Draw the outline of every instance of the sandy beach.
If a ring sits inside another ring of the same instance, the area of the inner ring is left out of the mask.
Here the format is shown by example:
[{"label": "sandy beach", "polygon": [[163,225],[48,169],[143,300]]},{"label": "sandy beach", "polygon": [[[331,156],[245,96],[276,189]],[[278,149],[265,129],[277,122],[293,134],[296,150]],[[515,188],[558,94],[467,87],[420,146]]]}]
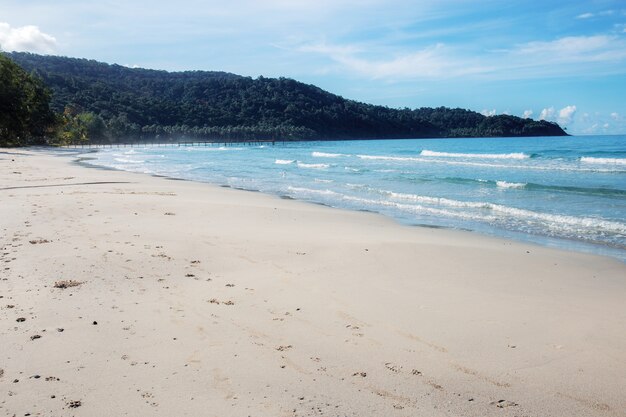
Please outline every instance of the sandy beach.
[{"label": "sandy beach", "polygon": [[256,193],[125,172],[86,168],[73,162],[75,158],[40,150],[3,150],[0,158],[0,414],[8,416],[408,416],[626,416],[626,265],[615,259],[536,246],[460,231],[404,226],[377,214],[345,211]]}]

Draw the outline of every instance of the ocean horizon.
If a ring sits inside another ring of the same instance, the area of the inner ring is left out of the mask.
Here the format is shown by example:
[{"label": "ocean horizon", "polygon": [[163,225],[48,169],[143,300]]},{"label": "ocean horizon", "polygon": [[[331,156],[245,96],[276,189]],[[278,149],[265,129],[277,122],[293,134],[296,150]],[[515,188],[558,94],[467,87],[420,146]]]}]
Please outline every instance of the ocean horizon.
[{"label": "ocean horizon", "polygon": [[626,135],[610,136],[373,140],[278,142],[274,145],[248,145],[244,144],[170,147],[146,146],[100,148],[85,162],[89,165],[157,175],[255,191],[352,210],[366,210],[389,216],[404,224],[458,229],[561,248],[612,256],[626,262]]}]

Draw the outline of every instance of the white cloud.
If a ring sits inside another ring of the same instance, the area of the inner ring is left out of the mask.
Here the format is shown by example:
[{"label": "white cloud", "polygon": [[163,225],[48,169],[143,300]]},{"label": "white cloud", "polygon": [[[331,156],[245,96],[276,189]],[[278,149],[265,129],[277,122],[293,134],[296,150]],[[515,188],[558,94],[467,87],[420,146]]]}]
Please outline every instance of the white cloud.
[{"label": "white cloud", "polygon": [[613,120],[619,120],[620,118],[619,114],[616,112],[612,112],[610,115]]},{"label": "white cloud", "polygon": [[563,125],[566,125],[571,123],[574,115],[575,114],[577,109],[575,105],[569,105],[558,111],[558,122]]},{"label": "white cloud", "polygon": [[533,114],[533,110],[525,110],[523,113],[522,118],[527,119],[525,118],[530,118],[532,115]]},{"label": "white cloud", "polygon": [[555,108],[553,107],[549,107],[551,108],[544,108],[541,112],[539,118],[539,120],[552,120],[554,117],[555,112]]},{"label": "white cloud", "polygon": [[495,109],[489,110],[485,109],[481,111],[481,114],[485,116],[490,117],[496,115],[496,111]]},{"label": "white cloud", "polygon": [[544,108],[540,113],[539,120],[556,121],[561,125],[565,126],[571,123],[576,112],[578,108],[574,105],[569,105],[557,111],[553,106],[548,108]]},{"label": "white cloud", "polygon": [[513,55],[538,58],[542,58],[551,62],[586,62],[609,61],[626,57],[626,49],[624,49],[624,41],[614,36],[600,35],[594,36],[572,36],[560,38],[552,41],[536,41],[520,45],[512,51]]},{"label": "white cloud", "polygon": [[605,123],[603,126],[604,129],[608,129],[610,126],[610,124],[609,123]]},{"label": "white cloud", "polygon": [[614,14],[614,10],[604,10],[606,11],[601,11],[595,14],[590,12],[584,13],[577,16],[575,17],[578,19],[588,19],[593,17],[602,16],[609,16]]},{"label": "white cloud", "polygon": [[55,38],[43,32],[36,26],[29,25],[20,27],[12,28],[7,22],[0,22],[0,49],[7,51],[23,51],[45,53],[52,53],[56,50],[57,42]]},{"label": "white cloud", "polygon": [[346,69],[374,79],[386,79],[439,78],[445,78],[487,72],[488,68],[473,64],[465,60],[454,58],[452,52],[443,44],[439,44],[387,58],[368,58],[361,56],[368,48],[355,45],[335,45],[324,43],[300,46],[298,50],[304,52],[313,52],[326,55],[341,66],[344,71]]},{"label": "white cloud", "polygon": [[288,46],[284,48],[304,52],[325,55],[336,64],[335,70],[339,72],[351,72],[374,79],[400,80],[418,79],[422,78],[441,79],[472,76],[489,77],[493,79],[524,79],[548,76],[585,75],[592,73],[625,73],[626,39],[618,36],[597,35],[595,36],[571,36],[549,41],[537,41],[515,45],[508,49],[493,50],[470,54],[461,48],[439,43],[415,50],[405,50],[390,52],[384,44],[376,43],[351,44],[313,43]]},{"label": "white cloud", "polygon": [[597,132],[599,125],[596,123],[595,123],[590,126],[582,130],[582,133],[587,134],[592,134],[597,133]]}]

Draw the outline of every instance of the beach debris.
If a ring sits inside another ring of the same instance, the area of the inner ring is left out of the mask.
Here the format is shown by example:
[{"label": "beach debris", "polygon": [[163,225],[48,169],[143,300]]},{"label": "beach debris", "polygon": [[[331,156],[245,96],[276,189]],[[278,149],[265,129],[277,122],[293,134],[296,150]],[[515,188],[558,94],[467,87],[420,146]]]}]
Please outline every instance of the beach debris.
[{"label": "beach debris", "polygon": [[29,243],[32,244],[39,244],[50,243],[50,241],[46,239],[37,239],[33,240],[30,240]]},{"label": "beach debris", "polygon": [[64,289],[79,286],[83,284],[83,282],[69,279],[71,280],[64,280],[56,281],[54,284],[54,288]]},{"label": "beach debris", "polygon": [[2,378],[4,374],[4,369],[0,368],[0,378]]},{"label": "beach debris", "polygon": [[176,214],[172,212],[165,212],[164,215],[170,216],[174,216]]},{"label": "beach debris", "polygon": [[39,335],[34,335],[30,337],[30,340],[33,341],[42,337]]},{"label": "beach debris", "polygon": [[27,319],[23,317],[19,317],[21,318],[17,318],[16,321],[17,322],[23,322]]},{"label": "beach debris", "polygon": [[190,273],[188,273],[184,276],[187,277],[195,277],[195,275]]},{"label": "beach debris", "polygon": [[97,325],[98,324],[97,321],[93,321],[92,324],[93,325]]},{"label": "beach debris", "polygon": [[365,372],[356,372],[351,376],[354,376],[367,377],[367,373]]},{"label": "beach debris", "polygon": [[285,351],[292,348],[294,346],[290,345],[281,345],[276,348],[276,350],[281,351]]},{"label": "beach debris", "polygon": [[221,304],[228,305],[234,305],[234,302],[230,300],[225,301],[221,301],[215,298],[213,298],[208,301],[208,302],[212,304],[217,304],[217,305]]},{"label": "beach debris", "polygon": [[82,406],[82,402],[80,400],[77,400],[73,401],[69,401],[67,404],[68,407],[71,408],[77,408],[81,406]]},{"label": "beach debris", "polygon": [[518,406],[518,404],[514,402],[506,400],[500,400],[496,401],[493,401],[488,404],[492,405],[496,405],[496,407],[500,408],[504,408]]},{"label": "beach debris", "polygon": [[235,285],[236,284],[229,283],[224,285],[227,287],[234,287]]},{"label": "beach debris", "polygon": [[422,372],[416,369],[413,369],[411,372],[412,375],[421,376],[422,374]]}]

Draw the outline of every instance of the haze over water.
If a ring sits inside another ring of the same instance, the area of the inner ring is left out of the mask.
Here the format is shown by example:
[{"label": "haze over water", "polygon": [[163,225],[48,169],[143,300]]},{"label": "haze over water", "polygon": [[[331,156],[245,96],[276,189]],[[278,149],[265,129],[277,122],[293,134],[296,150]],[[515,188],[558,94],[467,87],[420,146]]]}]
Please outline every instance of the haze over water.
[{"label": "haze over water", "polygon": [[458,228],[565,248],[595,252],[626,259],[626,135],[573,137],[392,140],[282,143],[264,146],[139,147],[101,149],[89,163],[106,167],[237,187],[350,209],[375,211],[394,218],[403,223]]}]

